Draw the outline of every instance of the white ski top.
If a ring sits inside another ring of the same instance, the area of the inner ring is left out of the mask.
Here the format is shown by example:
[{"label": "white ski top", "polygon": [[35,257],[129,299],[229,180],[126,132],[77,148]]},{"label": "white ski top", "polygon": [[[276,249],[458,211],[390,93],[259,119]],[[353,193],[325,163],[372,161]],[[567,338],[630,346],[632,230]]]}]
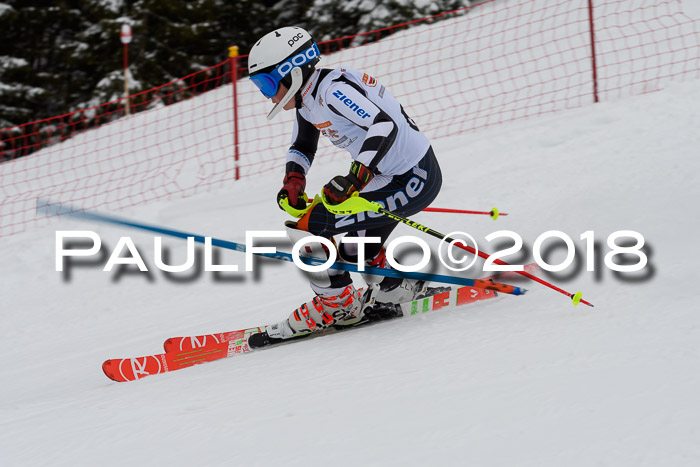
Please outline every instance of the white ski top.
[{"label": "white ski top", "polygon": [[347,150],[353,158],[366,166],[376,174],[393,175],[403,174],[417,164],[426,153],[431,144],[404,111],[402,107],[384,86],[368,74],[348,68],[341,67],[333,70],[316,70],[302,89],[302,107],[298,109],[291,146],[286,161],[298,164],[307,173],[315,155],[319,134],[326,136],[333,145]]}]

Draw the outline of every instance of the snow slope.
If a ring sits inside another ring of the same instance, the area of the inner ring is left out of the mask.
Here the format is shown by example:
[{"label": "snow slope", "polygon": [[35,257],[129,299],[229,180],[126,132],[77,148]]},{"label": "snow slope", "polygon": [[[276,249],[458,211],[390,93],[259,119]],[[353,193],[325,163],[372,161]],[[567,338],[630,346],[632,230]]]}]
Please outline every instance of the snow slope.
[{"label": "snow slope", "polygon": [[[446,179],[435,206],[488,209],[494,205],[511,214],[494,222],[486,218],[422,212],[415,219],[443,232],[467,230],[490,252],[483,236],[502,228],[521,233],[529,250],[537,236],[550,229],[563,230],[575,240],[581,261],[586,257],[581,232],[594,230],[601,254],[594,273],[572,267],[550,279],[569,291],[581,290],[596,308],[573,307],[565,297],[537,284],[526,283],[530,293],[316,339],[124,384],[112,383],[100,372],[103,359],[157,353],[165,337],[213,332],[277,321],[311,296],[304,279],[289,263],[260,262],[255,273],[225,273],[218,279],[210,272],[177,283],[152,267],[152,273],[104,273],[98,265],[72,268],[69,279],[54,270],[55,230],[96,230],[111,252],[120,236],[131,235],[148,265],[154,266],[152,236],[109,226],[65,219],[44,229],[6,238],[0,246],[2,280],[0,326],[0,464],[7,466],[74,465],[295,465],[688,466],[700,464],[700,318],[695,304],[698,218],[694,204],[700,197],[696,176],[700,170],[700,82],[685,82],[655,93],[486,130],[438,142],[436,148]],[[170,203],[138,207],[119,214],[155,224],[242,242],[246,230],[278,230],[286,216],[273,205],[279,173],[234,183],[224,191]],[[628,228],[644,234],[650,258],[641,278],[633,282],[617,277],[601,263],[608,234]],[[309,192],[315,192],[347,162],[321,159],[310,176]],[[184,260],[184,242],[167,239],[174,263]],[[219,261],[243,265],[242,254],[223,252]],[[395,235],[417,234],[402,225]]]}]

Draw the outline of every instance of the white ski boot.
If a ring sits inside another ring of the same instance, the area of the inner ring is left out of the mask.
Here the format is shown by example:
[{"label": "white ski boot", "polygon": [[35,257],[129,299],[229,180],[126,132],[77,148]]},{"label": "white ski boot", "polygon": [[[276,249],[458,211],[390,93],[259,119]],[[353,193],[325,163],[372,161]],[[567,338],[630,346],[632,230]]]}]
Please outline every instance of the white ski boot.
[{"label": "white ski boot", "polygon": [[379,303],[391,303],[396,304],[408,302],[415,299],[426,290],[427,283],[423,280],[387,277],[379,283],[376,291],[374,295],[374,302]]},{"label": "white ski boot", "polygon": [[[354,325],[362,319],[363,301],[359,293],[352,284],[338,291],[330,289],[318,295],[292,312],[288,318],[280,322],[267,326],[264,332],[251,335],[248,340],[249,346],[253,348],[261,347],[287,339],[306,335],[334,325]],[[338,295],[329,295],[334,292]]]},{"label": "white ski boot", "polygon": [[[374,286],[375,290],[372,299],[372,303],[388,303],[395,304],[407,302],[413,300],[425,291],[428,283],[423,280],[410,279],[397,277],[388,277],[365,274],[362,275],[369,286]],[[379,253],[373,259],[366,261],[367,266],[387,269],[392,269],[386,260],[385,250],[383,246]]]}]

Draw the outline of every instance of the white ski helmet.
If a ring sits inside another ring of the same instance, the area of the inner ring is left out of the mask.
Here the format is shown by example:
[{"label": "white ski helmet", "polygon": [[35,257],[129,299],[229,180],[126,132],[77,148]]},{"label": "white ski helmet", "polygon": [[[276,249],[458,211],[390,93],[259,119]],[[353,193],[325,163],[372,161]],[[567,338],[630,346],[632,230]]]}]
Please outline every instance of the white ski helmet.
[{"label": "white ski helmet", "polygon": [[270,98],[277,93],[280,81],[289,90],[280,102],[275,105],[267,117],[270,120],[276,116],[289,101],[297,94],[304,83],[311,75],[320,59],[320,53],[316,44],[309,33],[300,27],[283,27],[269,33],[262,37],[251,49],[248,59],[249,78],[258,87],[265,97]]}]

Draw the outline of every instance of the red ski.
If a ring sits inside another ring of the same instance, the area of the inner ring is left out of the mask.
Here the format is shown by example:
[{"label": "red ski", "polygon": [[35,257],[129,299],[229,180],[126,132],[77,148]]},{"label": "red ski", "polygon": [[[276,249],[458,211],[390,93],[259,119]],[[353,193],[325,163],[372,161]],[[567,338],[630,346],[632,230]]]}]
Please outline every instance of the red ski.
[{"label": "red ski", "polygon": [[203,336],[190,338],[189,346],[184,350],[174,350],[166,353],[133,358],[111,359],[104,362],[102,366],[105,375],[111,379],[120,382],[137,380],[150,375],[163,373],[188,367],[198,364],[212,361],[251,351],[247,343],[247,339],[250,334],[261,332],[261,328],[256,327],[247,329],[218,334],[225,337],[226,341],[213,335]]},{"label": "red ski", "polygon": [[[456,294],[450,302],[449,297],[452,292],[445,292],[419,300],[415,300],[401,305],[404,315],[417,314],[416,310],[420,307],[421,312],[432,311],[451,303],[458,306],[476,301],[496,297],[495,292],[478,288],[465,286],[457,289]],[[183,337],[172,337],[166,340],[163,345],[165,352],[180,352],[199,348],[210,343],[218,343],[241,338],[244,330],[214,334]],[[481,279],[486,280],[518,277],[517,273],[503,272]],[[535,273],[539,270],[535,262],[524,266],[524,270],[531,273]],[[361,294],[365,288],[359,290]]]},{"label": "red ski", "polygon": [[[248,336],[265,330],[265,326],[213,334],[184,337],[171,337],[164,342],[165,353],[133,358],[111,359],[104,362],[102,367],[106,376],[115,381],[123,382],[137,380],[147,376],[173,371],[199,364],[238,355],[252,351],[248,344]],[[496,297],[496,292],[487,289],[464,286],[457,289],[449,289],[427,297],[396,305],[404,317],[463,305]],[[345,328],[330,327],[301,338],[289,339],[288,343],[351,329],[381,321],[367,321]]]}]

